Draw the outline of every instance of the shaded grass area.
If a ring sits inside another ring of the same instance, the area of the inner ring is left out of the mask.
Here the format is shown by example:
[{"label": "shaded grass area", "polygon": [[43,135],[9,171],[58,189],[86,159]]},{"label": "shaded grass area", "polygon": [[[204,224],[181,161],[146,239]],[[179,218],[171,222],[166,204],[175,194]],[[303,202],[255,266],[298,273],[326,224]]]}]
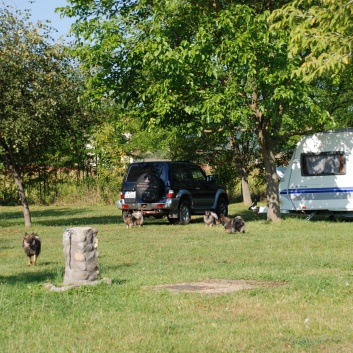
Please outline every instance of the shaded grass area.
[{"label": "shaded grass area", "polygon": [[[238,203],[230,206],[231,215],[242,215],[246,221],[246,234],[225,234],[221,227],[205,228],[200,217],[195,216],[189,226],[169,225],[166,220],[147,219],[143,228],[126,229],[115,206],[72,208],[40,207],[32,208],[33,226],[30,230],[38,233],[42,239],[42,250],[37,267],[27,267],[21,244],[24,229],[21,209],[16,207],[0,207],[0,311],[3,323],[0,333],[1,352],[216,352],[353,352],[353,324],[351,312],[353,293],[351,223],[315,219],[309,222],[299,218],[287,217],[278,224],[268,223],[263,217],[255,215]],[[98,228],[100,276],[111,278],[112,286],[103,283],[95,287],[83,287],[61,293],[49,292],[42,287],[44,282],[59,284],[63,281],[64,263],[62,241],[64,228],[80,225]],[[193,293],[172,293],[166,290],[154,290],[153,286],[175,283],[200,281],[209,279],[276,281],[285,282],[286,286],[254,289],[216,295]]]}]

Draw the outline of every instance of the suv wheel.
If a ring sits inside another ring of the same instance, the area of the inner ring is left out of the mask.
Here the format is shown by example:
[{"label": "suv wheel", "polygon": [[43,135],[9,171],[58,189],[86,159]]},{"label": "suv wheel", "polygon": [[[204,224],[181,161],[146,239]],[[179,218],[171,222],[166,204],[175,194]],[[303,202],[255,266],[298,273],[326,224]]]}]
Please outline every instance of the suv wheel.
[{"label": "suv wheel", "polygon": [[219,215],[222,214],[225,216],[228,216],[228,205],[225,199],[223,198],[221,198],[218,200],[216,213]]},{"label": "suv wheel", "polygon": [[189,202],[185,201],[183,201],[180,203],[179,210],[179,217],[177,218],[168,218],[169,222],[172,224],[176,224],[185,225],[189,224],[191,220],[191,211],[190,209]]},{"label": "suv wheel", "polygon": [[185,225],[190,223],[191,219],[191,213],[189,203],[186,201],[182,201],[180,206],[179,209],[179,220],[181,225]]}]

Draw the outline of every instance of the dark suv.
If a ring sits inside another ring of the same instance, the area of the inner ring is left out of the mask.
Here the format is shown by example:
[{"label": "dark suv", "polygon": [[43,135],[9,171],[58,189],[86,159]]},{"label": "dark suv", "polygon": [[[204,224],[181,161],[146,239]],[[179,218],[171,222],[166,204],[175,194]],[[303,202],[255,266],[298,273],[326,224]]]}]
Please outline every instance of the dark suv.
[{"label": "dark suv", "polygon": [[219,214],[228,215],[228,197],[225,188],[216,184],[215,180],[211,176],[207,176],[201,167],[196,164],[188,162],[160,161],[154,161],[152,162],[139,162],[130,164],[123,180],[121,195],[121,199],[117,201],[117,205],[123,212],[142,211],[144,216],[153,216],[157,218],[167,217],[170,223],[181,224],[189,224],[192,214],[202,214],[207,210],[212,210]]}]

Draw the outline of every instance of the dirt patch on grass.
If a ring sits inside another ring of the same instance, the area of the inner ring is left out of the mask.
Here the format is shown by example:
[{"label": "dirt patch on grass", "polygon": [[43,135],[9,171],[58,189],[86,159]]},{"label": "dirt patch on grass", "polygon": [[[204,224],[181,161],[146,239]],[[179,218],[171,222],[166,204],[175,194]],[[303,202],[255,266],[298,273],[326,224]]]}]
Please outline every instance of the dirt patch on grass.
[{"label": "dirt patch on grass", "polygon": [[268,282],[248,280],[234,280],[212,279],[196,282],[182,283],[162,285],[154,286],[153,289],[166,289],[172,292],[192,292],[208,294],[215,294],[228,293],[241,290],[246,290],[258,288],[267,288],[278,287],[286,284],[282,282]]}]

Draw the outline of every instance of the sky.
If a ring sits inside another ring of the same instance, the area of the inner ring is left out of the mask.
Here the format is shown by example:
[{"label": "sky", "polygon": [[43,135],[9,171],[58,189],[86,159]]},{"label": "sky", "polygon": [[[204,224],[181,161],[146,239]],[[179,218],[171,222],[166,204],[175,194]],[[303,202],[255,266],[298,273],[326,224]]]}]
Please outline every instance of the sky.
[{"label": "sky", "polygon": [[54,39],[59,39],[60,36],[64,36],[64,40],[65,39],[70,27],[74,20],[69,18],[65,18],[61,19],[59,14],[55,12],[55,8],[59,7],[63,7],[69,4],[67,4],[66,0],[5,0],[4,3],[20,10],[30,10],[31,17],[31,21],[36,23],[39,20],[51,20],[50,26],[55,28],[59,32],[52,32],[51,34]]}]

